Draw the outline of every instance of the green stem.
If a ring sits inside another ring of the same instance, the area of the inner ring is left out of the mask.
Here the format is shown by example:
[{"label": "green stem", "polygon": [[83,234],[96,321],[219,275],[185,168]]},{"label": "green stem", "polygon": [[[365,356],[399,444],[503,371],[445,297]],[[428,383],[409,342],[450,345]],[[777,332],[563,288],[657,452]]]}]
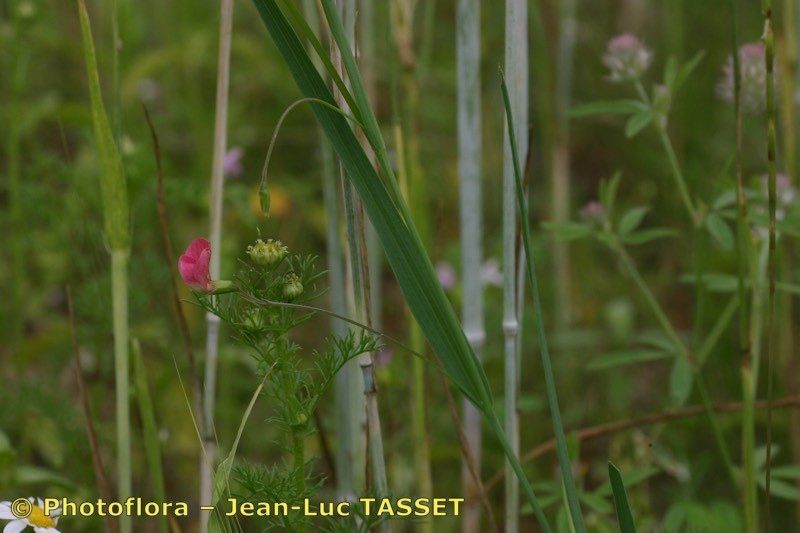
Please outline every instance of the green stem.
[{"label": "green stem", "polygon": [[775,101],[774,40],[772,0],[762,0],[762,10],[764,21],[764,32],[763,36],[767,77],[766,82],[767,140],[768,176],[769,236],[769,256],[768,260],[769,284],[767,318],[767,397],[768,401],[767,414],[766,457],[765,468],[766,472],[765,489],[766,493],[765,512],[765,532],[770,530],[772,439],[772,424],[773,374],[776,338],[775,303],[776,265],[776,161],[776,110]]},{"label": "green stem", "polygon": [[614,250],[640,290],[651,310],[667,335],[673,342],[680,355],[690,364],[701,400],[710,422],[714,436],[727,469],[734,483],[739,483],[735,467],[728,451],[722,431],[714,414],[704,381],[697,360],[689,350],[672,325],[666,314],[639,272],[626,250],[618,241],[614,240],[610,246]]},{"label": "green stem", "polygon": [[[127,249],[116,249],[111,251],[112,306],[115,365],[116,400],[118,484],[118,499],[123,501],[130,497],[132,492],[131,448],[130,425],[129,366],[128,287],[128,271],[129,253]],[[123,515],[120,518],[120,532],[131,533],[131,518]]]},{"label": "green stem", "polygon": [[689,193],[683,173],[681,169],[671,141],[668,136],[665,127],[659,125],[658,128],[659,137],[666,153],[669,161],[671,171],[680,192],[681,198],[694,227],[699,227],[701,221]]}]

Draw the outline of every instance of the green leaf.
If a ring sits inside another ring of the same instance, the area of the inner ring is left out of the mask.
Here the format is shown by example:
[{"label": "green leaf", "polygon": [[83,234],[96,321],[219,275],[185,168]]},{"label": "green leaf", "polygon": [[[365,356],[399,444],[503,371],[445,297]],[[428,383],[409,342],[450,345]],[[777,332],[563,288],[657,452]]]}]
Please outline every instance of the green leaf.
[{"label": "green leaf", "polygon": [[627,235],[622,237],[622,241],[626,244],[631,245],[639,245],[647,243],[657,239],[673,237],[677,236],[679,234],[676,230],[669,228],[650,228]]},{"label": "green leaf", "polygon": [[644,206],[631,209],[624,214],[619,223],[618,227],[618,231],[621,236],[625,236],[637,228],[641,223],[644,217],[649,210],[649,207]]},{"label": "green leaf", "polygon": [[674,87],[674,83],[677,77],[678,73],[678,59],[674,56],[669,56],[666,63],[665,67],[664,76],[664,84],[672,91]]},{"label": "green leaf", "polygon": [[[792,484],[781,480],[772,478],[770,481],[770,494],[784,499],[796,501],[800,500],[800,490]],[[759,481],[759,485],[762,490],[766,490],[766,484],[765,473]]]},{"label": "green leaf", "polygon": [[671,353],[659,350],[627,350],[603,355],[595,359],[588,364],[586,368],[589,370],[602,370],[641,363],[655,361],[675,356]]},{"label": "green leaf", "polygon": [[605,180],[601,181],[599,189],[599,198],[601,203],[606,210],[606,216],[612,217],[617,193],[622,176],[621,172],[616,171],[609,180]]},{"label": "green leaf", "polygon": [[628,501],[626,491],[621,474],[617,468],[609,461],[608,466],[609,477],[612,489],[616,513],[621,533],[635,533],[636,529]]},{"label": "green leaf", "polygon": [[671,86],[671,91],[674,95],[682,86],[701,61],[705,55],[705,51],[700,51],[690,60],[682,66],[675,79],[673,84]]},{"label": "green leaf", "polygon": [[691,366],[685,357],[676,357],[670,377],[669,386],[670,397],[675,405],[683,405],[688,400],[693,384],[693,374]]},{"label": "green leaf", "polygon": [[648,110],[647,106],[638,100],[618,100],[614,101],[601,101],[584,104],[574,107],[570,111],[570,116],[576,118],[600,114],[633,114]]},{"label": "green leaf", "polygon": [[646,126],[652,122],[653,118],[653,114],[649,109],[637,113],[631,116],[626,123],[625,132],[626,137],[630,139],[639,134]]},{"label": "green leaf", "polygon": [[[660,472],[660,469],[652,467],[643,467],[633,469],[627,472],[625,477],[626,483],[626,487],[630,488],[643,482]],[[612,487],[609,479],[594,491],[597,495],[606,496],[612,494]]]},{"label": "green leaf", "polygon": [[565,222],[563,223],[547,222],[542,223],[542,227],[548,231],[552,232],[557,239],[563,242],[577,240],[591,236],[594,230],[587,224],[576,222]]},{"label": "green leaf", "polygon": [[771,471],[773,478],[800,479],[800,465],[784,465],[786,466],[773,467]]},{"label": "green leaf", "polygon": [[718,215],[712,212],[707,215],[705,219],[705,226],[714,239],[717,241],[724,250],[729,251],[733,249],[735,241],[735,239],[732,231],[724,220]]}]

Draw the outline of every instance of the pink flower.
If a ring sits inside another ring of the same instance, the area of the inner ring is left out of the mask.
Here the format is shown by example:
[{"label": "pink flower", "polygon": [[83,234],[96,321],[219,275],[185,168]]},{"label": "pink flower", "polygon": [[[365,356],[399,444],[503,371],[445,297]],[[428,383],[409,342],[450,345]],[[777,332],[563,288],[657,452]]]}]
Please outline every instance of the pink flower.
[{"label": "pink flower", "polygon": [[228,150],[225,155],[223,162],[224,175],[230,178],[237,178],[241,176],[243,172],[242,158],[244,153],[242,148],[238,147],[235,147]]},{"label": "pink flower", "polygon": [[610,72],[609,79],[614,82],[630,81],[640,78],[650,65],[652,57],[650,51],[632,34],[623,34],[613,38],[607,45],[607,50],[602,59],[604,64],[608,67]]},{"label": "pink flower", "polygon": [[447,290],[451,289],[455,286],[457,279],[457,275],[453,266],[447,262],[439,262],[436,266],[436,272],[437,278],[442,287]]},{"label": "pink flower", "polygon": [[[764,45],[759,42],[753,42],[740,46],[739,53],[741,76],[741,104],[744,111],[755,114],[762,113],[766,106],[766,74],[765,51]],[[734,103],[734,69],[733,58],[729,56],[727,62],[723,67],[722,77],[717,85],[717,94],[725,102]]]},{"label": "pink flower", "polygon": [[209,241],[203,238],[197,238],[191,242],[184,253],[179,259],[179,268],[180,274],[185,284],[194,290],[209,293],[214,292],[215,288],[210,276],[209,269],[209,265],[212,251]]}]

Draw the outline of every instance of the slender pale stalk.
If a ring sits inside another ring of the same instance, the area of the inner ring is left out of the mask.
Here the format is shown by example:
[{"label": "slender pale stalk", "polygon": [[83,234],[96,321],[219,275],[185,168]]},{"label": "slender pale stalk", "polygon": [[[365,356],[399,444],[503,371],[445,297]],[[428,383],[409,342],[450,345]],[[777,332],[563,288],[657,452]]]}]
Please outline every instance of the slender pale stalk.
[{"label": "slender pale stalk", "polygon": [[[118,480],[117,498],[126,500],[132,492],[131,465],[129,372],[128,275],[128,265],[130,246],[129,213],[126,182],[122,160],[109,121],[102,98],[95,51],[88,14],[84,0],[78,0],[78,5],[84,52],[91,102],[93,128],[102,167],[99,181],[100,185],[106,235],[111,253],[112,312],[115,367]],[[121,516],[119,521],[121,533],[131,533],[131,517]]]},{"label": "slender pale stalk", "polygon": [[[463,298],[462,316],[464,332],[477,357],[482,358],[482,348],[485,340],[483,291],[480,273],[482,258],[482,162],[480,66],[480,0],[459,0],[456,17],[458,156],[460,189],[461,245],[463,280],[462,284]],[[476,494],[477,487],[471,471],[470,460],[480,474],[481,454],[481,414],[473,404],[465,399],[463,403],[463,424],[466,443],[472,457],[463,459],[461,476],[464,497],[468,499],[462,518],[462,532],[475,532],[480,530],[480,500],[471,496]]]},{"label": "slender pale stalk", "polygon": [[[517,282],[517,217],[513,152],[510,144],[511,140],[507,128],[504,137],[503,200],[503,322],[505,365],[504,393],[505,431],[514,454],[519,455],[519,421],[518,414],[519,376],[519,314],[522,307],[518,297]],[[523,0],[506,0],[505,25],[505,71],[508,76],[509,95],[512,115],[517,118],[514,127],[518,153],[525,153],[527,145],[528,90],[528,57],[527,2]],[[519,484],[513,473],[511,464],[507,461],[505,485],[505,517],[506,531],[511,532],[517,531],[519,526]]]},{"label": "slender pale stalk", "polygon": [[[376,34],[377,20],[374,0],[358,0],[358,33],[361,68],[364,75],[365,88],[372,106],[376,105],[377,91],[378,67]],[[377,330],[382,330],[382,307],[383,287],[382,278],[383,256],[378,237],[371,223],[367,218],[366,222],[368,263],[370,276],[370,296],[371,306],[370,310],[373,326]]]},{"label": "slender pale stalk", "polygon": [[[367,261],[365,225],[363,208],[351,183],[345,179],[345,172],[343,166],[340,173],[344,199],[347,246],[349,252],[346,257],[351,289],[350,294],[353,310],[352,314],[356,320],[371,327],[369,280],[369,270]],[[372,476],[372,489],[380,495],[388,495],[388,488],[382,434],[377,399],[377,390],[374,371],[374,353],[360,355],[357,360],[362,372],[363,388],[366,412],[367,448]],[[355,40],[356,0],[339,0],[338,4],[348,45],[352,53]],[[342,53],[334,46],[334,60],[341,72]],[[339,104],[347,113],[348,109],[341,97]],[[383,530],[389,525],[385,524]]]},{"label": "slender pale stalk", "polygon": [[767,397],[768,401],[767,414],[766,459],[765,468],[766,472],[765,487],[766,494],[765,511],[765,531],[770,531],[772,436],[772,416],[774,353],[776,348],[775,289],[777,264],[776,257],[776,140],[776,122],[774,52],[775,40],[773,28],[772,0],[762,0],[762,12],[764,20],[764,28],[763,39],[765,47],[766,77],[767,145],[768,179],[769,241],[769,251],[768,268],[769,282],[767,320]]},{"label": "slender pale stalk", "polygon": [[[130,415],[129,373],[128,273],[129,250],[125,249],[111,249],[112,310],[114,339],[115,367],[115,381],[117,385],[116,403],[118,453],[117,457],[118,471],[118,496],[122,502],[132,494]],[[130,517],[120,517],[120,530],[124,533],[131,531]]]},{"label": "slender pale stalk", "polygon": [[[552,216],[554,222],[563,223],[569,221],[570,211],[570,177],[569,126],[568,113],[571,103],[573,54],[574,56],[577,0],[565,0],[560,3],[560,23],[558,44],[555,103],[556,116],[554,122],[555,127],[551,168],[552,176],[551,190]],[[569,248],[567,244],[557,239],[553,246],[553,254],[556,301],[555,311],[556,331],[563,334],[569,324],[571,315],[570,302],[570,265]]]},{"label": "slender pale stalk", "polygon": [[[210,265],[210,274],[213,280],[221,278],[222,225],[224,177],[224,159],[227,146],[227,132],[231,44],[233,17],[233,0],[220,0],[220,16],[214,134],[211,179],[210,208],[210,243],[216,253],[212,254]],[[220,318],[211,313],[206,313],[207,333],[203,407],[204,411],[204,427],[203,444],[205,451],[201,456],[200,505],[209,505],[213,495],[213,473],[216,450],[214,412],[215,408],[219,341]],[[201,533],[208,531],[208,514],[202,514],[200,524]]]},{"label": "slender pale stalk", "polygon": [[[337,493],[340,498],[353,499],[356,494],[356,468],[360,454],[359,440],[361,421],[364,413],[363,398],[360,394],[353,394],[357,389],[359,368],[356,361],[350,361],[336,376],[334,382],[338,441],[335,458]],[[326,218],[326,248],[331,310],[336,314],[341,316],[346,315],[345,278],[341,237],[341,217],[337,191],[339,184],[337,168],[333,152],[320,131],[320,149],[322,172],[323,194]],[[305,0],[303,6],[308,24],[317,35],[321,32],[316,2],[312,0]],[[331,326],[333,333],[340,336],[345,334],[347,329],[345,322],[331,317]],[[317,57],[317,69],[321,65]]]}]

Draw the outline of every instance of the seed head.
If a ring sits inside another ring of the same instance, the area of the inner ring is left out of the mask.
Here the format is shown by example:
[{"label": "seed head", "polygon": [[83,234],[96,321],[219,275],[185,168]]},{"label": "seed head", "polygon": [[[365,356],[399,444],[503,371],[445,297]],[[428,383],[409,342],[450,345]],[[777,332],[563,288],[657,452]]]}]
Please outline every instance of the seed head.
[{"label": "seed head", "polygon": [[288,253],[288,248],[281,242],[277,240],[269,239],[265,242],[259,238],[254,244],[248,246],[247,252],[253,262],[258,265],[263,266],[274,266],[284,259]]},{"label": "seed head", "polygon": [[294,273],[289,272],[284,276],[283,293],[284,297],[289,300],[293,300],[299,297],[303,292],[304,288],[299,277]]}]

